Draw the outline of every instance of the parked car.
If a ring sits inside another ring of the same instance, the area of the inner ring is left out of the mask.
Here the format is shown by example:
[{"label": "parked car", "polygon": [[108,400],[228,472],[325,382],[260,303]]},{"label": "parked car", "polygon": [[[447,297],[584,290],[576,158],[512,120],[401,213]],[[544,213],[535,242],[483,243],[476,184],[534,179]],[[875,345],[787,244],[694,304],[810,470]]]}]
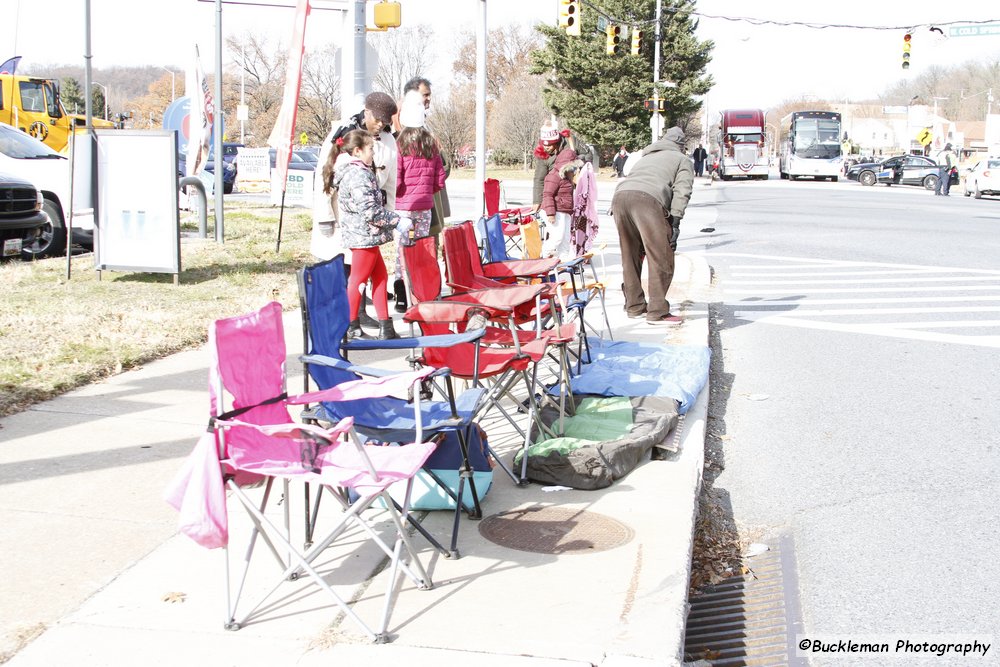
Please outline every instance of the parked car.
[{"label": "parked car", "polygon": [[0,172],[0,247],[3,257],[20,257],[29,259],[40,256],[39,248],[42,243],[42,234],[49,218],[43,211],[43,195],[32,183],[18,177]]},{"label": "parked car", "polygon": [[[229,194],[233,192],[237,172],[235,164],[226,160],[224,154],[223,185],[223,190],[224,194]],[[186,154],[178,154],[178,178],[186,176]],[[211,155],[205,165],[204,170],[210,174],[214,174],[214,159]]]},{"label": "parked car", "polygon": [[244,143],[224,142],[223,145],[223,160],[227,163],[236,165],[239,147],[244,147]]},{"label": "parked car", "polygon": [[293,153],[304,160],[304,161],[312,164],[314,169],[318,168],[318,153],[305,149],[294,150]]},{"label": "parked car", "polygon": [[[0,124],[0,170],[17,176],[28,181],[40,190],[44,199],[42,211],[47,218],[41,236],[23,249],[24,254],[36,257],[61,254],[66,248],[66,221],[70,208],[70,168],[68,159],[37,139],[9,125]],[[93,248],[93,216],[74,216],[72,241],[89,248]]]},{"label": "parked car", "polygon": [[994,195],[1000,195],[1000,158],[990,158],[978,162],[966,175],[964,183],[964,195],[968,197],[973,194],[978,200],[983,194]]},{"label": "parked car", "polygon": [[[298,151],[293,150],[289,162],[289,169],[307,170],[314,171],[317,167],[317,163],[309,161],[300,155]],[[270,165],[272,169],[276,167],[276,148],[269,149]]]},{"label": "parked car", "polygon": [[[931,159],[923,156],[913,155],[898,155],[879,162],[861,163],[851,166],[846,175],[849,180],[855,180],[866,186],[871,186],[877,183],[883,183],[887,185],[902,184],[922,186],[929,190],[934,190],[937,186],[939,170],[937,163]],[[958,182],[957,172],[953,171],[951,177],[951,184],[955,186]]]}]

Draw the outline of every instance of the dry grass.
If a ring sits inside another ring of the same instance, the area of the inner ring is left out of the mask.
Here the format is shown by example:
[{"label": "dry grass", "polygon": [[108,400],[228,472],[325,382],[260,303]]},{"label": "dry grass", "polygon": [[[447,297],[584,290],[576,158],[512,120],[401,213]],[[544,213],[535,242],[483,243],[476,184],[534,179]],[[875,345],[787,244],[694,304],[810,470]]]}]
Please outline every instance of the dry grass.
[{"label": "dry grass", "polygon": [[269,206],[242,205],[234,208],[227,204],[225,244],[187,238],[182,245],[182,272],[177,287],[171,275],[104,272],[98,281],[91,254],[74,258],[72,280],[65,280],[65,258],[52,258],[31,263],[13,261],[0,264],[0,287],[5,295],[0,303],[0,337],[3,353],[0,359],[0,417],[64,392],[174,352],[204,343],[210,321],[255,309],[274,299],[291,309],[297,306],[296,270],[314,260],[309,253],[310,215],[299,208],[285,211],[280,254],[275,252],[278,210]]}]

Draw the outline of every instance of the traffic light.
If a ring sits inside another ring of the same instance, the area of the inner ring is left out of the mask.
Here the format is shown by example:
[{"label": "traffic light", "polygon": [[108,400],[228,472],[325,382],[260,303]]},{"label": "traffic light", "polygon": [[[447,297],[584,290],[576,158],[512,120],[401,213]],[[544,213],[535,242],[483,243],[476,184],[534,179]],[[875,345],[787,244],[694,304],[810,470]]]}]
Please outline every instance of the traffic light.
[{"label": "traffic light", "polygon": [[643,36],[643,31],[637,27],[633,27],[631,37],[631,55],[639,55]]},{"label": "traffic light", "polygon": [[374,5],[374,25],[381,29],[396,28],[401,25],[401,7],[399,2],[382,0]]},{"label": "traffic light", "polygon": [[903,38],[902,69],[907,70],[910,66],[911,45],[912,35],[908,31]]},{"label": "traffic light", "polygon": [[560,27],[564,28],[568,36],[581,36],[580,13],[580,8],[578,0],[560,0]]},{"label": "traffic light", "polygon": [[606,53],[609,55],[616,55],[620,52],[621,30],[621,26],[615,25],[608,25],[606,29]]},{"label": "traffic light", "polygon": [[665,112],[666,100],[661,98],[650,98],[645,100],[643,105],[646,110],[650,111]]}]

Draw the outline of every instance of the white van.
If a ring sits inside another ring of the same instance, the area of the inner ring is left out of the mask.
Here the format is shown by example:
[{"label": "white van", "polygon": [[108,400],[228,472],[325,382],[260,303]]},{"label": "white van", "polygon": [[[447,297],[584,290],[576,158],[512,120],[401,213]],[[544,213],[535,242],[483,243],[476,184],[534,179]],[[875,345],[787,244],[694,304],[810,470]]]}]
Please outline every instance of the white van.
[{"label": "white van", "polygon": [[[48,216],[48,222],[37,242],[22,250],[23,254],[30,257],[39,257],[64,253],[66,245],[66,219],[69,215],[70,199],[70,166],[67,158],[29,135],[8,125],[0,123],[0,171],[15,175],[34,184],[43,193],[43,212]],[[73,223],[73,241],[91,249],[93,245],[93,216],[75,216]]]}]

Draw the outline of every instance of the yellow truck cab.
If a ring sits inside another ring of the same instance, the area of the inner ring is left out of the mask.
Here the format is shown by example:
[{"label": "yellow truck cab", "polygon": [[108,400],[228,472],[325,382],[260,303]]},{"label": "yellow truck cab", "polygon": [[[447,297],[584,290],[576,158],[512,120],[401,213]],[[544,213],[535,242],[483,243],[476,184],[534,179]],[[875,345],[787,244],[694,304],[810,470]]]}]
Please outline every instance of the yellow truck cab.
[{"label": "yellow truck cab", "polygon": [[[0,121],[24,131],[61,153],[66,148],[70,133],[74,128],[85,124],[85,117],[81,115],[67,114],[60,100],[58,84],[56,80],[9,74],[0,74]],[[115,123],[96,118],[92,121],[95,128],[113,128]]]}]

